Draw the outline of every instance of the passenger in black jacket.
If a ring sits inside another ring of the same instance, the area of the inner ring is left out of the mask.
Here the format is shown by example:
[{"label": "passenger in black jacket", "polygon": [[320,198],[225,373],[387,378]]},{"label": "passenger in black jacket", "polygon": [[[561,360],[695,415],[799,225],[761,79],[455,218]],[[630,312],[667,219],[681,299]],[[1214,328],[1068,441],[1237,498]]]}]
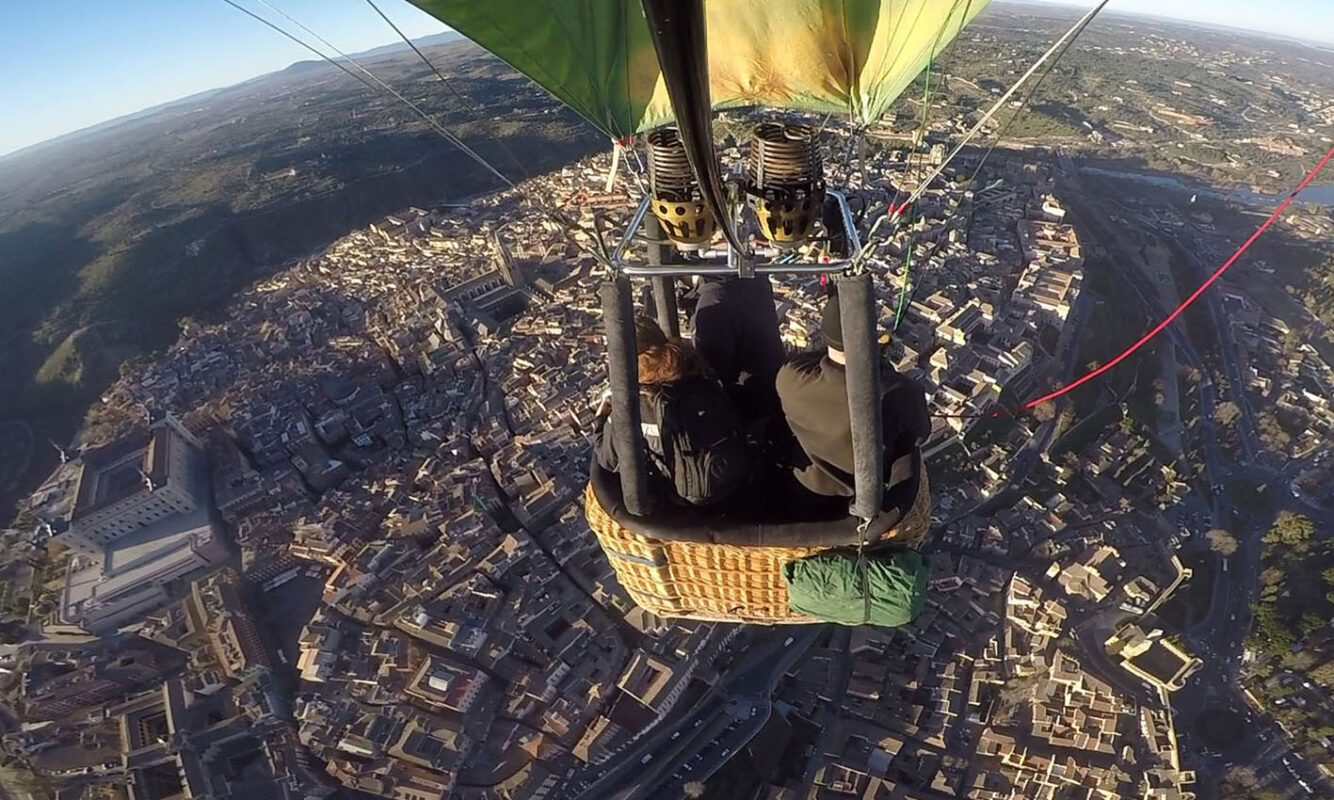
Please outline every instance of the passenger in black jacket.
[{"label": "passenger in black jacket", "polygon": [[743,419],[754,420],[777,414],[780,408],[773,382],[786,355],[780,337],[772,285],[767,275],[751,278],[703,278],[692,293],[697,301],[693,318],[695,347],[727,390]]},{"label": "passenger in black jacket", "polygon": [[[672,486],[677,496],[693,506],[712,506],[729,498],[750,479],[750,461],[736,415],[720,383],[710,375],[703,359],[687,342],[668,338],[651,318],[640,316],[636,318],[637,365],[640,388],[641,428],[652,470]],[[595,432],[595,453],[599,466],[615,473],[620,461],[612,435],[606,430],[605,419],[611,408],[604,403]]]},{"label": "passenger in black jacket", "polygon": [[[787,423],[809,463],[792,471],[800,484],[817,495],[854,496],[854,466],[852,436],[847,393],[847,382],[838,299],[832,295],[826,302],[821,327],[827,346],[826,352],[805,353],[791,358],[778,372],[776,387]],[[911,453],[930,436],[930,419],[923,390],[915,382],[886,366],[882,372],[883,408],[883,438],[887,469],[894,460]]]}]

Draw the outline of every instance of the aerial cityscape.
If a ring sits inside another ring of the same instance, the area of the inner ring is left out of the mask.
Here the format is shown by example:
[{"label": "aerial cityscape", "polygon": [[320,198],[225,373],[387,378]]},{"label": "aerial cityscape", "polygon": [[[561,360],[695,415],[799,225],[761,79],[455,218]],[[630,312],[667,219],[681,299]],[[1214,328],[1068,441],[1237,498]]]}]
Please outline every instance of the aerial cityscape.
[{"label": "aerial cityscape", "polygon": [[[998,3],[965,28],[874,126],[785,111],[820,132],[825,183],[855,198],[865,224],[915,192],[912,214],[873,248],[875,311],[890,364],[922,386],[933,421],[920,451],[931,486],[926,608],[905,626],[762,625],[657,616],[636,603],[586,520],[591,446],[609,370],[597,245],[627,229],[648,178],[632,147],[613,149],[505,65],[456,35],[423,47],[424,58],[455,66],[472,108],[441,111],[481,153],[524,170],[511,189],[417,141],[386,124],[387,105],[321,135],[318,120],[351,101],[335,67],[312,63],[125,123],[0,157],[0,180],[62,162],[91,195],[84,219],[42,220],[58,174],[0,188],[0,243],[31,242],[0,281],[33,281],[19,290],[0,400],[0,520],[0,662],[0,800],[357,798],[505,800],[655,798],[1074,800],[1334,797],[1334,298],[1334,172],[1311,185],[1229,271],[1159,335],[1109,370],[1042,404],[1024,405],[1103,367],[1193,296],[1334,144],[1334,49],[1140,17],[1100,16],[1025,100],[1009,101],[957,155],[952,152],[1004,91],[1076,18],[1069,9]],[[782,342],[792,352],[823,347],[819,274],[773,279]],[[161,184],[113,195],[141,142],[176,129],[207,161],[174,163]],[[725,165],[745,162],[745,134],[764,110],[719,111],[716,152]],[[406,46],[365,60],[389,79],[445,94]],[[305,110],[259,148],[246,147],[247,125],[297,97]],[[353,139],[401,136],[416,168],[369,160]],[[236,193],[236,203],[195,215],[169,197]],[[58,150],[96,147],[119,136],[105,173]],[[485,120],[513,106],[513,131],[489,140]],[[101,232],[58,247],[43,239],[83,225]],[[41,278],[58,254],[72,281]],[[817,260],[826,244],[812,239],[793,252]],[[207,291],[187,292],[194,257]],[[458,181],[432,187],[430,170]]]}]

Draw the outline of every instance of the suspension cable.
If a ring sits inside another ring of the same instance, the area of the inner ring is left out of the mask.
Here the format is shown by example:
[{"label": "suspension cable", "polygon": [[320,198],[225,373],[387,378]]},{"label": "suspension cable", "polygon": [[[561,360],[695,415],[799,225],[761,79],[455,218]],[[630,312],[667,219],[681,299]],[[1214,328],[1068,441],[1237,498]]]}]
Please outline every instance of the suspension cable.
[{"label": "suspension cable", "polygon": [[[938,32],[929,52],[925,73],[922,102],[921,118],[913,144],[912,155],[916,159],[918,168],[927,164],[920,150],[926,139],[933,99],[931,78],[935,63],[935,57],[944,33],[953,17],[959,1],[955,1]],[[918,217],[917,208],[914,204],[909,226],[908,240],[905,253],[903,277],[898,297],[891,331],[895,332],[899,328],[909,291],[916,238],[914,227]],[[972,0],[968,0],[960,24],[960,30],[971,10]]]},{"label": "suspension cable", "polygon": [[[873,240],[882,224],[887,222],[894,226],[911,204],[916,202],[931,184],[952,162],[962,150],[981,129],[1028,80],[1068,41],[1073,41],[1111,0],[1100,0],[1096,5],[1082,16],[1074,25],[1046,50],[1038,60],[1000,97],[965,135],[938,167],[912,192],[904,203],[891,210],[877,221],[868,235],[868,245],[873,244]],[[869,254],[869,245],[862,253]]]},{"label": "suspension cable", "polygon": [[1026,95],[1020,102],[1020,106],[1006,121],[991,142],[968,180],[970,185],[974,182],[994,151],[1004,138],[1019,116],[1027,110],[1044,81],[1082,32],[1083,28],[1065,43],[1060,50],[1046,65],[1043,71],[1033,83]]},{"label": "suspension cable", "polygon": [[[908,225],[908,240],[905,253],[903,278],[898,295],[891,332],[896,332],[899,328],[908,293],[914,248],[916,239],[914,227],[917,219],[917,209],[915,204]],[[925,133],[928,121],[931,99],[931,75],[934,65],[934,52],[928,61],[925,74],[925,83],[922,101],[923,107],[918,133],[913,143],[912,155],[917,158],[919,167],[925,163],[919,151],[925,139]]]},{"label": "suspension cable", "polygon": [[372,90],[379,91],[377,87],[361,76],[353,72],[344,64],[336,60],[267,19],[240,5],[233,0],[222,0],[226,3],[241,12],[263,24],[318,56]]},{"label": "suspension cable", "polygon": [[581,228],[558,210],[547,206],[525,192],[489,162],[417,105],[372,73],[361,64],[305,25],[265,0],[256,0],[291,22],[335,52],[344,60],[356,68],[362,75],[353,72],[344,64],[271,21],[242,6],[233,0],[222,1],[258,21],[308,50],[373,90],[386,92],[407,106],[425,121],[436,132],[504,183],[506,187],[518,192],[564,230],[567,240],[577,248],[592,256],[602,266],[610,266],[610,255],[599,235],[590,236],[591,246],[582,244],[575,239],[574,233]]},{"label": "suspension cable", "polygon": [[[917,219],[917,209],[914,204],[912,215],[909,221],[909,229],[904,261],[904,270],[896,305],[895,314],[891,331],[898,331],[909,290],[913,256],[916,239],[914,227]],[[919,151],[926,138],[926,132],[932,99],[931,74],[934,67],[934,50],[928,60],[925,75],[921,120],[918,131],[913,143],[912,155],[918,162],[918,166],[923,166],[926,162]]]},{"label": "suspension cable", "polygon": [[[464,95],[447,77],[385,13],[374,0],[365,0],[368,4],[411,49],[455,98],[476,115],[482,116],[484,110]],[[491,137],[514,164],[523,178],[531,177],[522,163],[501,137],[492,132]]]},{"label": "suspension cable", "polygon": [[[411,109],[439,134],[504,183],[509,188],[516,188],[515,183],[502,173],[492,164],[437,121],[419,106],[368,70],[356,60],[311,29],[267,0],[255,0],[293,24],[331,50],[381,88],[395,97]],[[233,0],[223,0],[229,4],[238,7]],[[333,62],[334,60],[320,52],[324,59]]]}]

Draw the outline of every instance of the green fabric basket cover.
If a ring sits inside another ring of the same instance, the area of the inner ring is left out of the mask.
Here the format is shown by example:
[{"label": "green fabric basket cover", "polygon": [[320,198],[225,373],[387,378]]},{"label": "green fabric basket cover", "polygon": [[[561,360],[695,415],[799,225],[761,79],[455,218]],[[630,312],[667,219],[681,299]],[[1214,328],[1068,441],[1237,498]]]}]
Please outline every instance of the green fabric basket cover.
[{"label": "green fabric basket cover", "polygon": [[862,624],[896,627],[912,621],[925,606],[930,573],[928,561],[919,551],[904,549],[874,551],[865,553],[865,567],[870,599],[869,605],[856,550],[828,550],[786,563],[783,570],[791,610],[827,621],[853,625]]}]

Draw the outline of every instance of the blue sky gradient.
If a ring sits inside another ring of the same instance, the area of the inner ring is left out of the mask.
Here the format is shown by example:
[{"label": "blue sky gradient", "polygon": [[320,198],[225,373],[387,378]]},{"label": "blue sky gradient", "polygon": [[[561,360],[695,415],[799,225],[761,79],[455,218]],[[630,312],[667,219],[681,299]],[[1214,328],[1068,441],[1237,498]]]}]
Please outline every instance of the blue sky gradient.
[{"label": "blue sky gradient", "polygon": [[[1105,11],[1132,14],[1142,14],[1215,24],[1262,33],[1273,33],[1319,43],[1334,44],[1334,5],[1328,0],[1111,0]],[[1087,8],[1093,7],[1093,0],[1036,0],[1040,2]]]},{"label": "blue sky gradient", "polygon": [[[6,111],[0,129],[0,155],[80,128],[205,90],[229,85],[315,56],[219,0],[43,0],[7,3],[0,29],[0,107]],[[1113,0],[1107,10],[1159,15],[1334,42],[1334,13],[1330,13],[1331,0],[1275,0],[1262,4],[1252,0]],[[270,0],[348,53],[398,41],[396,36],[363,0]],[[447,30],[442,24],[402,0],[376,0],[409,36],[418,37]],[[254,0],[237,1],[291,28]],[[1092,0],[1049,0],[1066,5],[1090,7]]]}]

